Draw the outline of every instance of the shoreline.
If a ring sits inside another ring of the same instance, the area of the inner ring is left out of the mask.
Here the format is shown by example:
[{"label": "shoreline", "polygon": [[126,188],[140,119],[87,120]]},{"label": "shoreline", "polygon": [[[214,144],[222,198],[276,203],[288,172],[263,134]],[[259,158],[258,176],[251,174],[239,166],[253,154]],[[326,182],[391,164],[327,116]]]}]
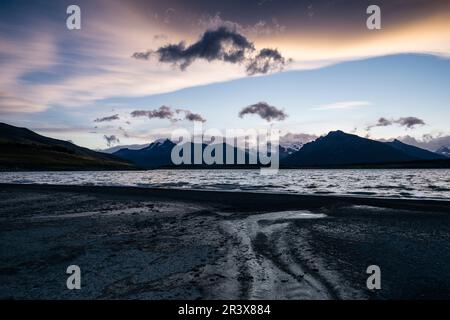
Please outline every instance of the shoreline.
[{"label": "shoreline", "polygon": [[[52,185],[2,185],[0,191],[0,299],[240,299],[244,300],[273,299],[291,300],[354,299],[450,299],[450,279],[447,268],[450,257],[450,216],[427,202],[422,202],[423,210],[419,210],[417,203],[392,201],[378,203],[379,207],[351,203],[356,200],[326,196],[282,195],[276,194],[170,190],[115,187],[58,186]],[[366,288],[366,267],[374,264],[380,266],[382,273],[382,290],[372,291]],[[81,290],[70,291],[66,287],[68,265],[80,266],[82,274]],[[276,198],[289,202],[274,208]],[[398,209],[408,207],[415,210]]]},{"label": "shoreline", "polygon": [[403,210],[438,211],[450,213],[450,200],[390,198],[337,195],[302,194],[267,192],[229,191],[204,190],[160,188],[155,187],[149,188],[126,186],[98,186],[76,185],[34,184],[18,184],[0,183],[0,189],[32,190],[51,191],[79,192],[93,194],[107,194],[121,196],[132,196],[146,198],[157,198],[196,202],[221,204],[239,210],[263,210],[314,209],[326,207],[356,205],[363,206],[369,206]]}]

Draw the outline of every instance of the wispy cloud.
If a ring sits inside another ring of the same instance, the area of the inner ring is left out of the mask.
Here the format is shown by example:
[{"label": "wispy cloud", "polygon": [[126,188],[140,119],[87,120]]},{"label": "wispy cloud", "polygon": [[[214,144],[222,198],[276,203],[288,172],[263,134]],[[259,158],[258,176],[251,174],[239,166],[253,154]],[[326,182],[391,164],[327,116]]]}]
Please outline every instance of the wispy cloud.
[{"label": "wispy cloud", "polygon": [[40,104],[34,103],[33,101],[14,96],[3,96],[0,92],[0,114],[18,113],[31,112],[36,112],[45,110],[47,106]]},{"label": "wispy cloud", "polygon": [[393,121],[396,123],[400,125],[400,126],[404,126],[410,129],[411,129],[418,125],[425,125],[425,121],[416,117],[403,117]]},{"label": "wispy cloud", "polygon": [[114,135],[109,135],[111,136],[105,135],[103,137],[106,142],[108,147],[110,147],[116,144],[119,144],[120,142],[120,140]]},{"label": "wispy cloud", "polygon": [[270,36],[278,35],[284,33],[286,30],[286,26],[280,24],[276,18],[274,18],[267,20],[260,20],[253,24],[247,25],[243,25],[233,21],[222,19],[220,11],[213,16],[208,14],[204,14],[199,18],[197,23],[200,28],[205,29],[215,29],[224,26],[236,30],[244,35],[253,37]]},{"label": "wispy cloud", "polygon": [[181,120],[183,120],[175,116],[179,114],[184,114],[184,119],[193,122],[197,121],[198,122],[206,122],[206,119],[201,116],[200,114],[194,113],[189,110],[185,109],[178,109],[174,110],[168,106],[161,106],[160,108],[152,110],[136,110],[131,112],[131,115],[133,118],[144,117],[151,119],[157,118],[158,119],[166,119],[172,122],[176,122]]},{"label": "wispy cloud", "polygon": [[134,118],[141,117],[146,117],[150,119],[154,119],[155,118],[160,119],[164,119],[173,120],[174,116],[174,113],[170,107],[166,106],[162,106],[157,109],[151,110],[136,110],[131,112],[131,116]]},{"label": "wispy cloud", "polygon": [[120,118],[118,114],[114,114],[116,115],[108,116],[104,117],[95,119],[94,122],[109,122],[117,120],[121,119]]},{"label": "wispy cloud", "polygon": [[352,109],[366,107],[372,105],[372,103],[368,101],[344,101],[340,102],[337,102],[329,104],[327,104],[312,108],[312,110],[333,110]]},{"label": "wispy cloud", "polygon": [[412,129],[416,126],[421,125],[426,125],[425,121],[419,118],[410,116],[408,117],[403,117],[396,119],[388,119],[383,117],[379,118],[377,122],[374,124],[367,126],[366,130],[369,131],[373,128],[376,127],[385,127],[390,126],[396,124],[402,127],[404,127],[408,129]]},{"label": "wispy cloud", "polygon": [[[0,35],[0,68],[2,72],[0,79],[0,90],[3,96],[0,100],[0,113],[39,112],[55,106],[62,107],[85,107],[99,100],[117,97],[139,97],[172,91],[188,87],[235,79],[246,75],[246,70],[242,66],[217,60],[210,64],[191,64],[189,76],[155,60],[145,63],[129,57],[133,51],[143,52],[142,59],[146,57],[147,44],[142,44],[142,39],[149,39],[150,50],[157,51],[162,42],[171,39],[176,46],[180,39],[192,44],[198,43],[197,34],[201,38],[206,26],[216,28],[226,23],[218,17],[205,22],[210,25],[197,25],[192,28],[180,28],[181,19],[172,19],[171,28],[160,21],[149,17],[148,12],[132,2],[116,1],[97,1],[95,6],[100,6],[95,19],[84,19],[83,29],[90,32],[72,32],[68,41],[69,32],[60,26],[60,20],[51,21],[53,14],[39,15],[39,11],[32,12],[38,22],[33,29],[26,24],[30,17],[26,16],[9,25],[3,20]],[[417,19],[402,20],[377,34],[366,32],[356,35],[338,31],[331,39],[329,32],[311,31],[300,28],[284,27],[274,22],[260,23],[254,27],[259,31],[255,33],[237,27],[237,31],[252,42],[255,48],[255,56],[268,43],[285,56],[294,58],[295,62],[289,65],[289,69],[310,69],[337,62],[398,53],[429,53],[450,58],[449,10],[437,10]],[[42,82],[24,81],[30,74],[60,73],[55,68],[65,69],[64,76]],[[84,9],[92,2],[82,1]],[[185,54],[190,45],[186,45],[181,52]],[[266,39],[257,37],[256,33],[265,35]],[[238,25],[230,21],[228,25]],[[286,24],[290,21],[279,20]],[[116,19],[119,13],[122,19]],[[414,33],[414,40],[409,36]]]}]

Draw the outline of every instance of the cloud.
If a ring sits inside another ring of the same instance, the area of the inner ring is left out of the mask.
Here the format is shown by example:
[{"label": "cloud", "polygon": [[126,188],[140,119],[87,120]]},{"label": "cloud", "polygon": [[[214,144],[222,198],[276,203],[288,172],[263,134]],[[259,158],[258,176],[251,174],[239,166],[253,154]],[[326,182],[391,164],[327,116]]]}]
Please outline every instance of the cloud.
[{"label": "cloud", "polygon": [[313,110],[328,110],[347,109],[352,109],[361,107],[370,106],[371,104],[370,102],[366,101],[343,101],[341,102],[337,102],[329,104],[322,105],[318,107],[313,108]]},{"label": "cloud", "polygon": [[[48,93],[33,89],[26,81],[22,81],[26,75],[53,67],[56,63],[58,55],[57,44],[52,34],[46,33],[36,29],[25,30],[18,25],[16,26],[11,26],[15,31],[14,35],[7,32],[8,28],[0,32],[0,69],[2,73],[2,77],[0,77],[0,114],[13,113],[18,113],[39,112],[47,109],[48,97]],[[21,36],[16,36],[17,32]]]},{"label": "cloud", "polygon": [[115,115],[99,118],[95,119],[94,122],[108,122],[116,120],[119,120],[120,119],[118,114],[115,114]]},{"label": "cloud", "polygon": [[183,41],[178,44],[171,44],[158,48],[156,52],[160,62],[165,62],[172,63],[179,66],[181,70],[185,70],[191,63],[197,59],[204,59],[208,61],[218,60],[233,63],[242,62],[245,58],[245,54],[247,50],[254,50],[253,44],[240,34],[225,27],[219,27],[218,29],[206,31],[198,41],[187,47],[185,45]]},{"label": "cloud", "polygon": [[392,121],[387,119],[383,117],[382,117],[378,119],[377,123],[367,126],[366,130],[369,131],[373,128],[376,127],[383,127],[392,125],[393,122]]},{"label": "cloud", "polygon": [[206,122],[206,118],[205,120],[200,114],[192,113],[191,111],[183,109],[178,109],[177,108],[176,113],[184,113],[184,119],[192,122],[198,121],[196,122]]},{"label": "cloud", "polygon": [[205,120],[201,115],[193,113],[188,113],[187,115],[186,113],[185,119],[193,122],[195,121],[202,122],[206,122],[206,118]]},{"label": "cloud", "polygon": [[45,105],[39,105],[29,100],[18,97],[4,95],[4,94],[0,92],[0,114],[14,113],[29,112],[35,112],[42,111],[46,109]]},{"label": "cloud", "polygon": [[122,133],[125,138],[129,138],[131,137],[129,133],[122,127],[119,127],[118,130]]},{"label": "cloud", "polygon": [[304,133],[290,133],[290,132],[285,134],[285,135],[280,137],[280,144],[304,144],[315,140],[319,137],[317,135]]},{"label": "cloud", "polygon": [[165,11],[163,21],[166,24],[170,24],[173,16],[176,11],[174,8],[169,8]]},{"label": "cloud", "polygon": [[260,73],[263,74],[274,71],[279,71],[283,70],[286,63],[285,58],[280,54],[278,50],[265,48],[260,50],[258,54],[253,58],[251,59],[247,66],[246,70],[248,75],[252,75]]},{"label": "cloud", "polygon": [[167,40],[168,38],[168,36],[164,34],[156,34],[155,36],[154,34],[153,40],[156,41],[163,40]]},{"label": "cloud", "polygon": [[193,113],[189,110],[183,109],[176,109],[174,112],[171,107],[165,106],[161,106],[160,108],[153,110],[136,110],[130,113],[133,118],[140,117],[147,117],[150,119],[156,118],[163,119],[167,119],[173,122],[179,121],[180,119],[176,118],[176,114],[184,113],[184,119],[192,122],[196,121],[203,122],[207,121],[199,114]]},{"label": "cloud", "polygon": [[415,127],[413,126],[420,125],[425,125],[425,122],[421,119],[414,117],[402,117],[395,121],[395,123],[397,123],[402,126],[404,126],[411,129]]},{"label": "cloud", "polygon": [[274,18],[269,22],[262,20],[259,21],[254,25],[245,29],[247,33],[253,34],[257,36],[266,36],[277,35],[285,32],[287,27],[279,24],[277,19]]},{"label": "cloud", "polygon": [[243,118],[244,115],[249,114],[257,114],[263,119],[269,122],[273,120],[277,120],[281,121],[285,119],[288,115],[282,110],[275,108],[277,107],[271,106],[265,102],[260,102],[246,107],[242,109],[239,113],[239,117]]},{"label": "cloud", "polygon": [[[437,134],[425,134],[420,137],[413,137],[409,135],[402,136],[394,138],[404,143],[425,149],[434,152],[442,147],[450,147],[450,135],[442,133]],[[380,141],[392,141],[393,139],[386,140],[385,138]]]},{"label": "cloud", "polygon": [[368,126],[366,129],[368,131],[375,127],[383,127],[390,126],[394,124],[399,124],[397,125],[405,127],[408,129],[413,129],[415,126],[420,125],[425,125],[425,121],[421,119],[416,117],[403,117],[396,119],[389,119],[382,117],[378,119],[377,123]]},{"label": "cloud", "polygon": [[104,135],[103,137],[106,141],[108,147],[110,147],[114,145],[115,144],[119,144],[120,142],[120,140],[114,135],[109,135],[111,136]]},{"label": "cloud", "polygon": [[160,108],[153,110],[136,110],[132,112],[131,111],[131,116],[135,118],[138,117],[147,117],[150,119],[156,118],[161,119],[167,119],[172,120],[174,116],[174,113],[169,106],[161,106]]},{"label": "cloud", "polygon": [[79,134],[94,133],[92,127],[78,127],[70,126],[66,127],[56,126],[43,126],[45,127],[37,126],[33,126],[28,129],[44,135],[48,135],[57,134],[55,135],[64,134],[66,135],[71,134],[69,135]]},{"label": "cloud", "polygon": [[204,30],[215,29],[224,26],[233,30],[237,30],[238,32],[248,36],[260,37],[261,36],[269,36],[278,35],[286,31],[286,26],[280,25],[277,19],[273,18],[269,21],[264,20],[260,20],[254,24],[245,26],[238,23],[228,20],[224,20],[220,15],[220,11],[213,16],[208,14],[203,14],[198,20],[198,26]]},{"label": "cloud", "polygon": [[286,61],[278,50],[266,48],[262,49],[254,56],[251,55],[255,50],[255,45],[243,35],[236,30],[236,27],[223,25],[214,29],[210,29],[203,33],[198,41],[187,47],[184,41],[177,44],[169,44],[161,47],[154,51],[148,50],[144,52],[135,52],[132,57],[139,60],[149,60],[152,55],[156,56],[159,62],[173,64],[183,71],[192,64],[195,60],[202,59],[209,62],[214,61],[221,61],[234,64],[246,62],[247,64],[246,70],[248,75],[253,75],[259,73],[267,73],[273,71],[280,71],[284,68]]},{"label": "cloud", "polygon": [[132,57],[138,60],[149,60],[150,57],[152,53],[152,51],[146,51],[144,52],[137,52],[133,53]]},{"label": "cloud", "polygon": [[[40,23],[31,28],[25,15],[19,15],[26,20],[17,19],[11,24],[6,21],[0,37],[0,67],[2,73],[0,88],[15,100],[13,107],[8,100],[0,100],[0,113],[38,112],[57,106],[83,108],[100,100],[121,96],[126,97],[138,97],[178,90],[183,88],[236,79],[242,77],[242,72],[232,65],[196,66],[186,78],[152,61],[145,64],[130,58],[130,48],[142,48],[142,38],[154,43],[154,34],[166,34],[172,38],[191,39],[193,32],[203,31],[211,28],[193,29],[196,20],[189,20],[189,27],[180,19],[173,19],[170,27],[163,25],[140,7],[124,1],[99,1],[99,18],[87,20],[89,32],[75,33],[70,43],[66,42],[67,33],[60,26],[59,19],[53,20],[53,15],[34,11]],[[283,55],[294,58],[296,62],[289,66],[292,70],[317,68],[344,61],[403,53],[425,53],[450,58],[449,12],[437,6],[430,6],[419,18],[407,19],[385,30],[374,38],[372,33],[362,31],[356,35],[358,28],[344,32],[339,28],[323,33],[318,28],[303,28],[311,22],[296,18],[294,25],[282,16],[278,20],[288,24],[285,33],[278,36],[275,27],[273,35],[261,40],[277,48]],[[65,69],[65,72],[42,82],[23,80],[36,73],[52,73]],[[256,37],[250,31],[237,29],[242,34],[258,43]],[[256,22],[253,10],[245,14],[251,20],[238,18],[239,20]],[[257,29],[264,33],[264,23],[260,23]],[[116,18],[119,11],[122,19]],[[347,24],[345,19],[341,20],[342,24]],[[411,42],[411,34],[416,35]],[[323,19],[326,25],[330,21]],[[289,8],[285,10],[290,16]],[[265,21],[270,25],[270,20]]]}]

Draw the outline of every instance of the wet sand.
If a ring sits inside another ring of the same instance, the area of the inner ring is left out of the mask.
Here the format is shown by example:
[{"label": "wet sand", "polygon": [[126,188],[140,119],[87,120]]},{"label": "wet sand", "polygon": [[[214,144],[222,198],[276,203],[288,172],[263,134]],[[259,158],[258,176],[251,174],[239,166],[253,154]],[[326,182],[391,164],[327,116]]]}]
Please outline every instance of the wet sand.
[{"label": "wet sand", "polygon": [[[362,198],[346,200],[327,197],[291,199],[264,194],[258,202],[254,195],[242,196],[219,193],[181,194],[176,191],[144,192],[97,187],[67,187],[13,186],[1,185],[0,190],[0,299],[409,299],[450,298],[450,217],[447,202],[376,201]],[[366,268],[373,263],[381,267],[382,290],[371,291],[366,288]],[[73,264],[80,266],[82,274],[82,290],[66,289],[66,268]]]}]

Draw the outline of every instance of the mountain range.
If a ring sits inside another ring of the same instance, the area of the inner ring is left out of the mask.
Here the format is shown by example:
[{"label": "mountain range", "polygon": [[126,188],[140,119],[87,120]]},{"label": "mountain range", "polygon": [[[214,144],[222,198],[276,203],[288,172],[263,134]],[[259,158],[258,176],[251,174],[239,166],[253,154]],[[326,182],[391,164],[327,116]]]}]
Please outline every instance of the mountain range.
[{"label": "mountain range", "polygon": [[362,165],[396,163],[402,163],[431,160],[441,160],[446,159],[444,156],[416,147],[405,144],[397,140],[390,142],[381,142],[338,131],[332,131],[327,135],[319,138],[312,142],[307,143],[298,151],[287,157],[283,162],[283,166],[294,167],[340,166],[357,165]]},{"label": "mountain range", "polygon": [[124,148],[112,153],[115,156],[126,160],[131,162],[139,167],[146,168],[155,168],[167,166],[171,164],[171,153],[172,149],[176,144],[167,139],[163,141],[156,141],[141,149],[136,150],[134,149]]},{"label": "mountain range", "polygon": [[[435,163],[439,166],[448,165],[447,158],[443,155],[431,152],[414,146],[408,145],[397,140],[390,142],[381,142],[338,131],[332,131],[327,135],[319,138],[302,146],[279,146],[279,154],[281,167],[325,167],[348,166],[378,166],[396,164],[400,166],[427,166]],[[172,166],[170,154],[175,144],[169,140],[154,142],[147,147],[139,150],[122,149],[112,154],[118,157],[131,161],[138,166],[147,168],[162,167],[168,167]],[[228,146],[222,148],[233,148]],[[204,149],[206,145],[201,147]]]},{"label": "mountain range", "polygon": [[[70,142],[44,137],[30,130],[0,123],[0,170],[22,169],[39,170],[83,170],[106,169],[116,170],[137,169],[172,168],[180,168],[172,163],[171,153],[175,143],[168,139],[160,139],[141,148],[137,145],[127,148],[116,148],[112,154],[94,151],[86,148],[80,147]],[[307,144],[280,146],[279,151],[280,164],[281,168],[300,168],[311,167],[316,168],[349,167],[450,167],[449,151],[447,147],[442,148],[436,153],[403,143],[397,140],[386,142],[377,141],[338,131],[333,131]],[[183,165],[182,168],[194,168],[198,167],[211,168],[234,168],[257,167],[261,165],[207,165],[203,162],[199,165]],[[224,164],[226,154],[232,152],[235,162],[237,152],[241,152],[247,161],[251,152],[245,152],[230,145],[222,144],[223,160]],[[191,151],[191,163],[193,163],[193,151],[195,147],[204,151],[208,144],[196,145],[191,143],[189,147]]]},{"label": "mountain range", "polygon": [[[162,140],[162,139],[152,143],[146,147],[139,150],[134,150],[127,148],[122,149],[113,153],[113,155],[129,161],[142,168],[150,168],[173,167],[171,155],[172,149],[177,145],[169,139]],[[249,157],[249,153],[227,144],[223,143],[217,148],[222,151],[221,164],[215,164],[214,167],[237,168],[235,167],[244,168],[259,167],[259,165],[231,164],[226,165],[226,157],[227,153],[233,155],[233,163],[237,163],[237,154],[241,152],[241,156],[245,158],[245,163],[248,163]],[[204,152],[208,145],[208,144],[193,143],[187,142],[183,149],[190,150],[190,164],[177,165],[178,168],[201,167],[210,167],[212,166],[205,163],[204,159],[199,159],[201,160],[195,163],[194,153],[195,149],[200,150],[202,155]],[[215,152],[212,150],[212,156],[215,156]],[[180,157],[184,155],[182,151],[180,153]]]}]

